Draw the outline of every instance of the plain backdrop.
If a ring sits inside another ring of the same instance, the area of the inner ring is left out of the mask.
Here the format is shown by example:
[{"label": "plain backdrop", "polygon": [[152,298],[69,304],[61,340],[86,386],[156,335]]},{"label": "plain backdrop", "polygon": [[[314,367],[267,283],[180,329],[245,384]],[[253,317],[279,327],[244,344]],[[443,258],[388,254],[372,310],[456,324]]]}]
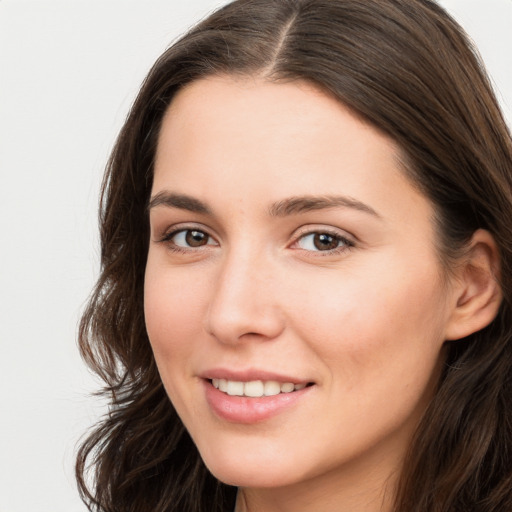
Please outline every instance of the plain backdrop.
[{"label": "plain backdrop", "polygon": [[[90,395],[100,384],[88,373],[78,354],[75,338],[78,318],[98,272],[97,200],[100,181],[107,156],[140,83],[154,60],[178,35],[224,1],[206,0],[0,0],[0,427],[0,512],[85,512],[76,492],[72,467],[77,440],[104,410],[104,405]],[[442,0],[442,4],[450,10],[470,34],[484,57],[508,120],[512,125],[512,0]]]}]

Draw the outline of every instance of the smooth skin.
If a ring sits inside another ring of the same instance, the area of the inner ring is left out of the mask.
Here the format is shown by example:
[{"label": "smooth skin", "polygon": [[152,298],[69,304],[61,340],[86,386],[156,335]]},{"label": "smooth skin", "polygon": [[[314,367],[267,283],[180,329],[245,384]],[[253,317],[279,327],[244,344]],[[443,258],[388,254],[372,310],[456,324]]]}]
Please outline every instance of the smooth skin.
[{"label": "smooth skin", "polygon": [[[145,279],[145,311],[148,334],[166,391],[212,473],[226,483],[240,487],[236,511],[255,512],[389,512],[395,485],[409,441],[431,397],[442,366],[444,340],[462,337],[488,324],[496,313],[500,298],[494,275],[499,260],[492,237],[484,231],[476,232],[465,259],[451,274],[442,267],[436,245],[432,204],[404,177],[399,150],[393,141],[352,114],[344,105],[305,82],[272,83],[262,78],[213,77],[194,82],[178,93],[165,116],[158,143],[150,214],[151,236]],[[313,383],[295,404],[264,421],[242,424],[222,419],[207,405],[204,374],[214,367],[238,371],[269,371]]]}]

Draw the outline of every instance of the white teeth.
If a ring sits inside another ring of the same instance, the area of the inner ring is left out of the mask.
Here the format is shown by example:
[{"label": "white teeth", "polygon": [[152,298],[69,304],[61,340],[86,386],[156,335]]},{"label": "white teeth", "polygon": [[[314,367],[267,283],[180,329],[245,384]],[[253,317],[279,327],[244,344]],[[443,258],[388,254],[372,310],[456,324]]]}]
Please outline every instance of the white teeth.
[{"label": "white teeth", "polygon": [[235,396],[243,396],[244,394],[244,384],[243,382],[235,381],[227,381],[227,389],[226,391],[228,395]]},{"label": "white teeth", "polygon": [[294,384],[292,383],[285,383],[281,384],[281,392],[286,393],[288,393],[294,391]]},{"label": "white teeth", "polygon": [[264,395],[264,385],[262,381],[249,381],[251,382],[246,382],[244,385],[244,395],[250,397],[260,397]]},{"label": "white teeth", "polygon": [[281,392],[281,388],[280,384],[276,381],[266,381],[264,385],[264,392],[265,396],[271,396],[279,394]]},{"label": "white teeth", "polygon": [[260,380],[244,382],[238,381],[232,381],[225,379],[212,379],[212,385],[221,391],[231,396],[243,396],[252,397],[273,396],[282,393],[288,393],[299,390],[304,389],[307,384],[294,384],[290,382],[284,383],[280,383],[276,381],[262,381]]}]

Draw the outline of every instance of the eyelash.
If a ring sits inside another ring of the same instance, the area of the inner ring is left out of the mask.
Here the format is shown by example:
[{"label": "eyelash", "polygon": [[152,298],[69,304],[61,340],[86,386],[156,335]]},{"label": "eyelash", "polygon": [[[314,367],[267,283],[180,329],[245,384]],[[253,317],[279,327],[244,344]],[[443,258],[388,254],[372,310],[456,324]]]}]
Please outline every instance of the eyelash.
[{"label": "eyelash", "polygon": [[[173,242],[173,238],[180,233],[195,232],[201,233],[205,235],[209,239],[213,240],[215,239],[204,230],[199,228],[193,227],[181,227],[166,234],[157,241],[160,243],[165,243],[171,251],[183,254],[187,254],[200,248],[205,246],[199,246],[198,248],[190,247],[186,248],[178,245]],[[206,246],[211,245],[207,243]]]},{"label": "eyelash", "polygon": [[331,237],[339,244],[337,247],[323,251],[318,249],[317,251],[299,248],[299,250],[303,250],[307,252],[315,253],[319,256],[330,256],[340,254],[349,250],[355,247],[355,243],[350,239],[333,230],[325,229],[313,229],[300,233],[296,238],[293,245],[298,245],[300,241],[309,236],[324,235]]},{"label": "eyelash", "polygon": [[[299,244],[299,242],[309,236],[322,235],[326,235],[333,238],[340,246],[330,249],[324,251],[320,250],[315,251],[306,249],[299,247],[298,250],[302,250],[309,253],[318,253],[317,256],[332,256],[350,250],[355,247],[355,242],[337,232],[327,229],[318,229],[305,231],[299,234],[293,242],[292,247]],[[191,252],[208,246],[217,245],[208,243],[197,247],[182,247],[173,242],[173,238],[180,233],[195,232],[202,233],[210,240],[215,240],[207,231],[194,227],[180,227],[179,229],[175,229],[158,240],[159,243],[166,243],[171,251],[183,254],[187,254]]]}]

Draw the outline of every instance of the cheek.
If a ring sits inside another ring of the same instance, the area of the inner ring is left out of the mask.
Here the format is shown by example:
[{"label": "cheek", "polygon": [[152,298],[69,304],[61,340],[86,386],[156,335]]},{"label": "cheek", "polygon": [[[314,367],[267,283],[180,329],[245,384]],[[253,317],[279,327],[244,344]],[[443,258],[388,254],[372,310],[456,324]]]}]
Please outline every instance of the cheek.
[{"label": "cheek", "polygon": [[[336,380],[336,373],[341,374],[348,389],[361,385],[374,386],[377,380],[383,382],[391,375],[405,384],[416,380],[420,373],[424,383],[436,366],[442,346],[446,312],[443,289],[434,264],[412,270],[408,267],[395,262],[376,267],[374,273],[368,265],[364,274],[354,270],[345,273],[333,274],[329,281],[309,288],[309,293],[303,293],[301,303],[296,299],[295,318],[297,332],[308,333],[309,344],[321,360],[329,362],[332,378]],[[298,297],[297,290],[289,294]]]},{"label": "cheek", "polygon": [[[205,283],[198,279],[194,279],[193,274],[188,272],[174,272],[165,265],[160,265],[152,260],[150,255],[146,269],[144,295],[144,308],[146,327],[156,361],[161,371],[165,371],[166,367],[182,365],[187,360],[187,356],[198,349],[193,340],[198,339],[203,329],[203,304],[206,304],[206,296]],[[165,361],[165,368],[160,364]]]},{"label": "cheek", "polygon": [[197,405],[194,400],[193,389],[189,381],[194,374],[192,364],[198,353],[202,353],[201,342],[204,338],[203,317],[202,313],[206,298],[204,283],[191,277],[191,273],[169,268],[167,264],[155,264],[150,252],[146,269],[144,296],[144,310],[146,327],[158,370],[165,389],[174,407],[183,420],[189,423]]}]

